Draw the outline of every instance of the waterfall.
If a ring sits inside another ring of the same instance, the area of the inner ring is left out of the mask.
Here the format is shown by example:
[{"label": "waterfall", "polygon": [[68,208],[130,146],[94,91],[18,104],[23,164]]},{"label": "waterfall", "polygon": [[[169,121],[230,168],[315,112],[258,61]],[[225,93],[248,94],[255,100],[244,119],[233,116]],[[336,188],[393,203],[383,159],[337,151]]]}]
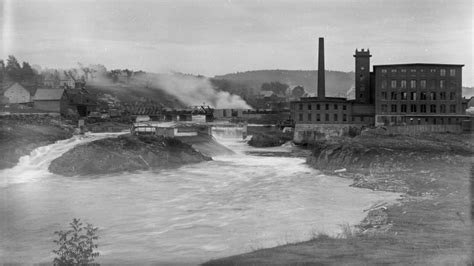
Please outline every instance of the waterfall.
[{"label": "waterfall", "polygon": [[244,124],[244,126],[236,124],[237,125],[227,125],[223,126],[219,125],[212,126],[212,136],[218,139],[243,139],[247,137],[247,128]]},{"label": "waterfall", "polygon": [[92,141],[109,137],[114,137],[125,133],[119,132],[121,133],[88,133],[84,135],[77,135],[65,140],[61,140],[49,145],[37,148],[28,155],[22,156],[16,166],[12,168],[0,171],[0,175],[2,179],[0,186],[3,187],[13,184],[29,182],[37,179],[49,173],[48,168],[52,161],[68,151],[78,145],[87,143]]}]

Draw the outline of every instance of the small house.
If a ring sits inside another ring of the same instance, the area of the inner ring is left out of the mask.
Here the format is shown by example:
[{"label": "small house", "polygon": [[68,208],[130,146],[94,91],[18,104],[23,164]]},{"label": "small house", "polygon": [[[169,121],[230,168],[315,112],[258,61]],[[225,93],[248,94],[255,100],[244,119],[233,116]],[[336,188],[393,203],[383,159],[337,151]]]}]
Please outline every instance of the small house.
[{"label": "small house", "polygon": [[31,95],[30,91],[23,86],[17,82],[16,82],[7,86],[2,89],[2,96],[4,96],[7,100],[8,98],[8,103],[12,104],[17,103],[27,103],[31,102]]},{"label": "small house", "polygon": [[34,108],[39,110],[46,111],[63,114],[66,114],[68,106],[67,100],[67,96],[64,89],[38,89],[33,99],[34,103]]}]

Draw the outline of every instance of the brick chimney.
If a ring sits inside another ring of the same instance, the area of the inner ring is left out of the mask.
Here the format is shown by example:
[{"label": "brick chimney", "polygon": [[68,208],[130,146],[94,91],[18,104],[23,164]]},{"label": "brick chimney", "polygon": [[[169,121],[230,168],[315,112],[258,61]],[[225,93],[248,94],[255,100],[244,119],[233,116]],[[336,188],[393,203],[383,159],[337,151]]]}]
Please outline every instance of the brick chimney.
[{"label": "brick chimney", "polygon": [[324,56],[324,38],[319,37],[319,42],[318,63],[318,90],[317,88],[318,93],[317,95],[319,99],[324,99],[325,97],[325,77]]}]

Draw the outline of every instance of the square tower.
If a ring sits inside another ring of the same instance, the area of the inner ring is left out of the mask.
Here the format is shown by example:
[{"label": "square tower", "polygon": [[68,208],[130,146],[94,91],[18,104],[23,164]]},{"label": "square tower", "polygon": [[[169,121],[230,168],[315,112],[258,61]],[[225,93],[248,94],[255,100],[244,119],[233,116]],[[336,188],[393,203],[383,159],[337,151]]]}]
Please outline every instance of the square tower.
[{"label": "square tower", "polygon": [[356,102],[368,104],[371,103],[370,72],[370,51],[362,49],[360,51],[356,49],[354,57],[355,57],[355,86]]}]

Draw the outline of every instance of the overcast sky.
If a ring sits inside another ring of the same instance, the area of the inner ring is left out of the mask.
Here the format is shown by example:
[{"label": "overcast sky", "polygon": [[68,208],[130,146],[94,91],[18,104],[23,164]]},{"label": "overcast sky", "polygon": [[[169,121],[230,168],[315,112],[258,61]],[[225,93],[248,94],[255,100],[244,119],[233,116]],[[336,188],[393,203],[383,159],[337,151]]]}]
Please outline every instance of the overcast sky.
[{"label": "overcast sky", "polygon": [[107,1],[55,0],[0,0],[2,6],[1,23],[1,55],[4,59],[11,53],[20,60],[47,67],[75,67],[78,61],[87,64],[103,63],[108,69],[121,68],[159,72],[171,70],[209,76],[239,71],[263,69],[317,69],[317,37],[325,37],[326,70],[354,71],[354,55],[355,48],[370,48],[373,64],[432,62],[460,64],[465,64],[463,80],[464,85],[473,86],[473,4],[471,0],[399,0],[395,1],[359,0],[289,1],[147,1],[111,0]]}]

